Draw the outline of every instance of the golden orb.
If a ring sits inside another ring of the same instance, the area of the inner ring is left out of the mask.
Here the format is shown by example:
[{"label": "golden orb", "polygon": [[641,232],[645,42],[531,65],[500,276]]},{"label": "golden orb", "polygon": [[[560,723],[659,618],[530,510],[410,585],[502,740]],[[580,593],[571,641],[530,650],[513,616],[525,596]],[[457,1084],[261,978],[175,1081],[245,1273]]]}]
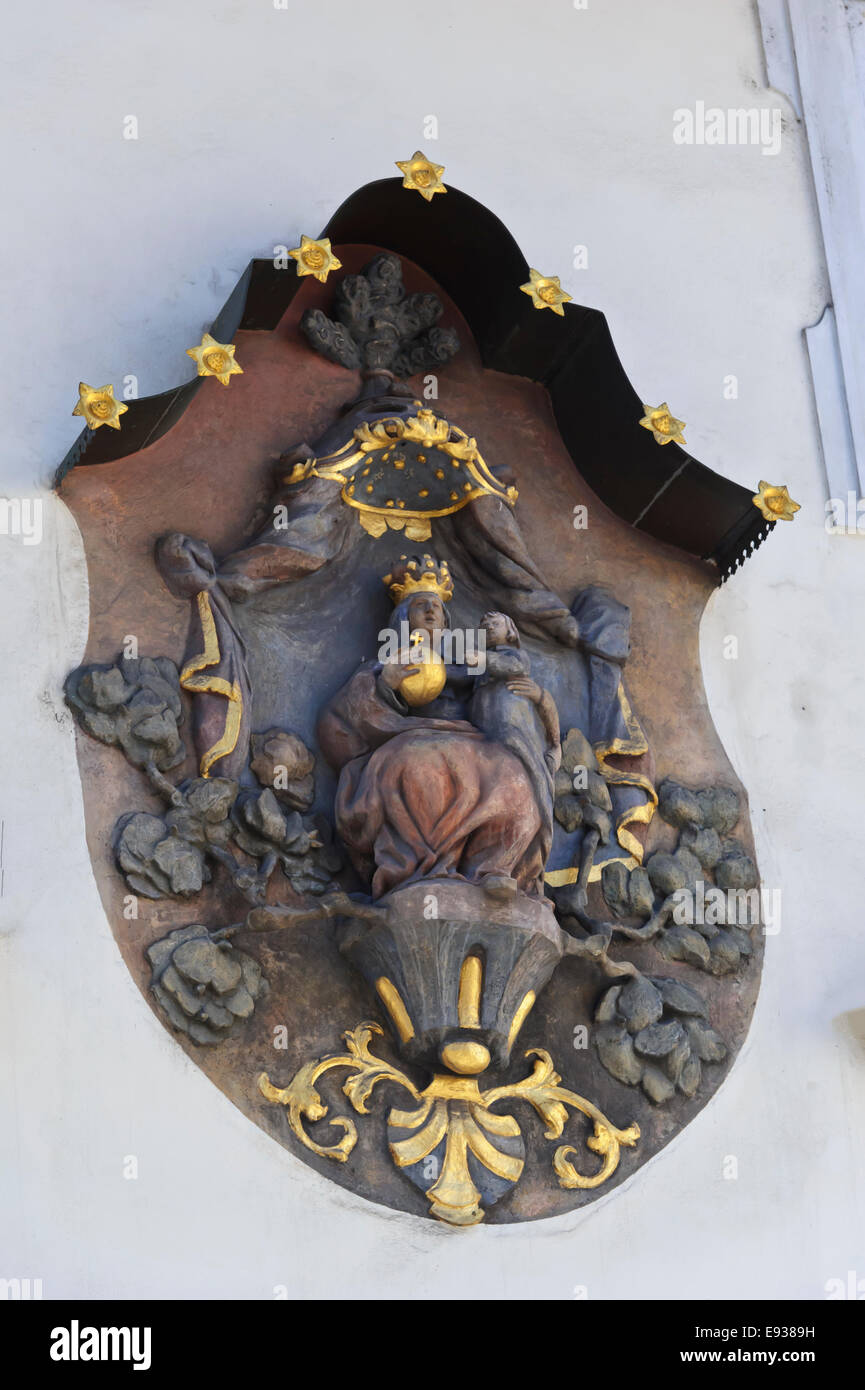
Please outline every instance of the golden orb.
[{"label": "golden orb", "polygon": [[442,1061],[449,1070],[460,1075],[476,1075],[484,1071],[490,1062],[490,1053],[486,1046],[477,1042],[464,1039],[443,1045],[440,1055]]},{"label": "golden orb", "polygon": [[416,673],[406,677],[400,682],[399,691],[402,696],[411,707],[419,707],[428,704],[440,695],[446,682],[447,676],[445,664],[440,655],[429,646],[424,633],[417,630],[410,635],[410,654],[411,664],[421,667]]}]

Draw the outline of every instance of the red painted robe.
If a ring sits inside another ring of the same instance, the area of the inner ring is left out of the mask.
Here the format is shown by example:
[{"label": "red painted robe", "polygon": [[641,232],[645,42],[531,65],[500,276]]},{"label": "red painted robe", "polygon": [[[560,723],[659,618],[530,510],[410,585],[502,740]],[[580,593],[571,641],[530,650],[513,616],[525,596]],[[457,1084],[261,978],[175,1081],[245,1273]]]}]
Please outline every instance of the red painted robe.
[{"label": "red painted robe", "polygon": [[454,877],[476,882],[489,873],[512,876],[524,892],[542,896],[544,864],[549,845],[529,774],[518,757],[498,742],[491,741],[466,721],[427,718],[401,712],[382,692],[372,667],[360,668],[322,712],[317,733],[323,754],[340,773],[335,809],[337,830],[361,876],[371,881],[374,899],[402,884],[420,879]]}]

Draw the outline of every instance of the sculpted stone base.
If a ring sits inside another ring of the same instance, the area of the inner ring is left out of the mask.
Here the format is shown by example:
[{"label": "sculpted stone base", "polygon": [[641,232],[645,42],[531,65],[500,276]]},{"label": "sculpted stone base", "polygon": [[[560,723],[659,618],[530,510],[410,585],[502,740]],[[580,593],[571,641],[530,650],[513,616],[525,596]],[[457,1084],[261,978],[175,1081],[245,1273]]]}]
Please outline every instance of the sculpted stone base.
[{"label": "sculpted stone base", "polygon": [[518,1031],[566,950],[568,939],[558,926],[548,899],[532,898],[518,892],[508,904],[492,900],[481,885],[452,878],[405,885],[378,901],[383,914],[379,922],[348,920],[342,928],[341,950],[375,990],[387,1010],[403,1057],[409,1062],[437,1071],[442,1065],[458,1074],[478,1075],[490,1066],[497,1070],[506,1067]]},{"label": "sculpted stone base", "polygon": [[343,1068],[351,1072],[342,1089],[358,1114],[367,1114],[367,1103],[377,1082],[387,1080],[406,1089],[416,1103],[411,1109],[391,1109],[388,1118],[389,1151],[395,1164],[428,1197],[432,1216],[459,1227],[478,1224],[487,1208],[511,1190],[523,1173],[526,1151],[518,1120],[493,1108],[499,1100],[527,1100],[546,1125],[545,1138],[561,1136],[570,1104],[595,1122],[587,1146],[602,1158],[601,1169],[586,1177],[567,1160],[574,1149],[564,1144],[556,1150],[552,1163],[562,1187],[597,1187],[617,1167],[620,1145],[634,1146],[640,1134],[636,1124],[619,1131],[592,1103],[562,1087],[548,1052],[534,1048],[534,1071],[521,1081],[481,1091],[477,1077],[489,1070],[506,1068],[516,1036],[541,990],[572,943],[557,924],[548,901],[516,892],[509,903],[492,901],[482,885],[445,878],[407,885],[391,893],[362,917],[343,919],[341,948],[384,1003],[401,1053],[408,1063],[434,1071],[433,1080],[421,1091],[404,1073],[369,1052],[370,1040],[383,1030],[369,1022],[344,1035],[348,1052],[306,1064],[285,1088],[274,1087],[265,1073],[258,1080],[264,1098],[286,1107],[291,1128],[304,1145],[320,1155],[345,1163],[358,1139],[353,1120],[339,1116],[329,1122],[345,1131],[338,1144],[322,1146],[309,1135],[302,1122],[325,1119],[328,1111],[314,1085],[330,1069]]}]

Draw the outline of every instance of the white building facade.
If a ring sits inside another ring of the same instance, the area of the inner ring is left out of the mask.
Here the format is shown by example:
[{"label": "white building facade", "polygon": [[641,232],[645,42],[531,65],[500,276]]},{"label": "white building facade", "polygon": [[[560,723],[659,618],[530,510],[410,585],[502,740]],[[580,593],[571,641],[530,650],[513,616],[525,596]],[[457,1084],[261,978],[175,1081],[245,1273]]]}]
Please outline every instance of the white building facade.
[{"label": "white building facade", "polygon": [[[267,0],[118,7],[85,0],[73,10],[49,0],[36,35],[24,9],[5,21],[17,60],[7,78],[9,216],[3,256],[9,319],[5,336],[2,495],[11,502],[0,549],[4,657],[0,901],[3,1224],[1,1277],[40,1280],[44,1297],[374,1298],[823,1298],[865,1296],[865,964],[861,840],[865,573],[865,281],[861,272],[865,6],[860,0],[661,0],[539,0],[538,5],[336,1],[325,10]],[[728,1080],[706,1110],[627,1184],[573,1217],[457,1233],[355,1198],[277,1147],[194,1068],[144,1004],[121,959],[104,916],[88,856],[72,719],[62,700],[63,676],[83,659],[90,599],[81,535],[50,479],[79,431],[71,415],[79,379],[153,395],[193,373],[182,349],[207,329],[249,260],[317,233],[343,198],[419,148],[505,222],[531,264],[557,274],[576,302],[604,310],[625,370],[644,401],[669,400],[699,461],[755,491],[759,478],[785,484],[801,506],[712,597],[700,630],[704,683],[719,736],[748,791],[763,885],[781,890],[781,928],[768,937],[762,987],[748,1040]]]}]

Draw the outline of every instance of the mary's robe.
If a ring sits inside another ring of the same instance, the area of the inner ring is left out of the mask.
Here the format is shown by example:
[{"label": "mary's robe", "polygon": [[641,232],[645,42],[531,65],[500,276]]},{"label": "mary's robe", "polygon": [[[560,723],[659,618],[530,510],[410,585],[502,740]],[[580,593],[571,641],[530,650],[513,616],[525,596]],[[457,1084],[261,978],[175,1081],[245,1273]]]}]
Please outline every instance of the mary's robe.
[{"label": "mary's robe", "polygon": [[340,773],[335,809],[337,830],[361,876],[371,882],[374,899],[406,882],[447,877],[479,882],[488,874],[512,876],[523,891],[542,896],[544,862],[549,845],[544,834],[545,817],[536,800],[532,779],[518,756],[462,720],[431,718],[412,713],[383,685],[372,664],[361,667],[325,708],[318,725],[319,744],[326,758]]}]

